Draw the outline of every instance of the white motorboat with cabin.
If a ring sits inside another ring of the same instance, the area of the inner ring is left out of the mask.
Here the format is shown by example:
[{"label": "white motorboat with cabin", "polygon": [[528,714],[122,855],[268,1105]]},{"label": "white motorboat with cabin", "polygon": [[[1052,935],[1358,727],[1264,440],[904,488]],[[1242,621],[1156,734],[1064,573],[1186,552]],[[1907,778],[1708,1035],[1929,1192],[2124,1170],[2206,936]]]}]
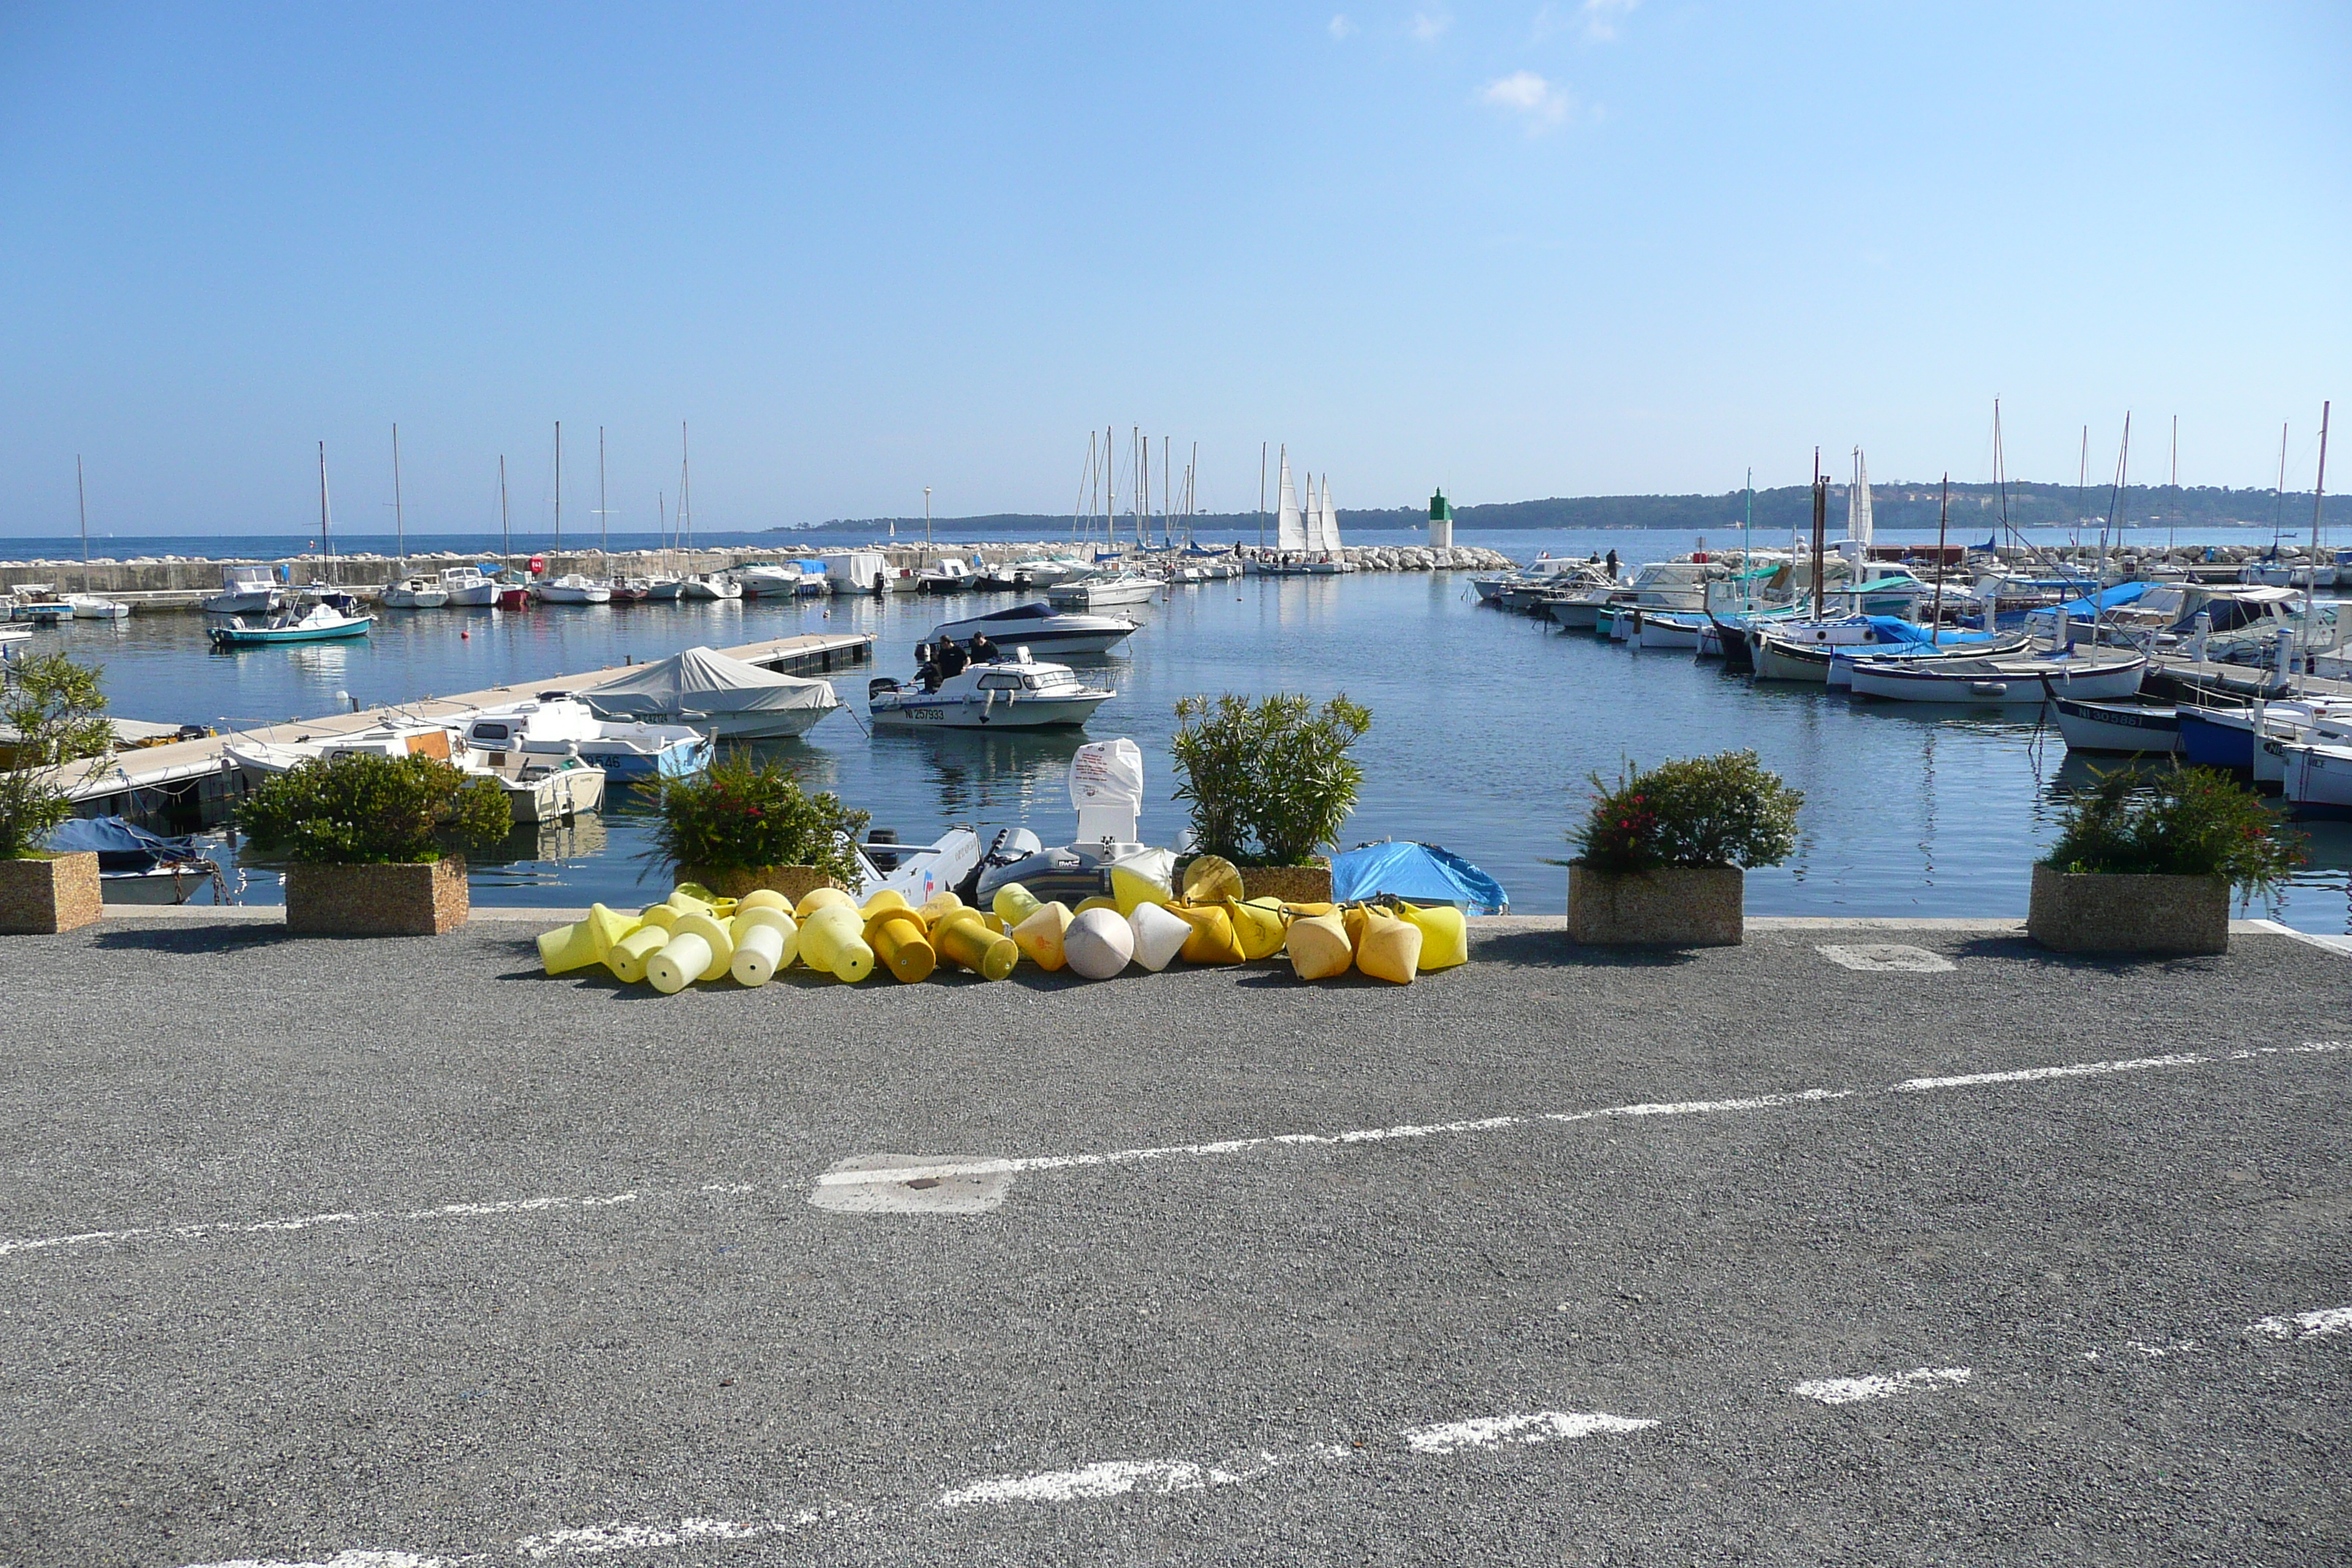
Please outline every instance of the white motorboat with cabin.
[{"label": "white motorboat with cabin", "polygon": [[436,579],[419,575],[410,575],[385,586],[379,600],[385,607],[415,609],[440,607],[447,603],[448,594]]},{"label": "white motorboat with cabin", "polygon": [[1090,576],[1075,578],[1047,589],[1047,601],[1054,609],[1080,612],[1148,602],[1164,591],[1164,584],[1157,579],[1130,573],[1101,573]]},{"label": "white motorboat with cabin", "polygon": [[600,719],[687,725],[719,740],[789,738],[803,733],[841,705],[832,682],[777,673],[698,647],[641,667],[602,685],[576,694]]},{"label": "white motorboat with cabin", "polygon": [[392,757],[424,755],[447,761],[465,773],[495,779],[507,795],[514,821],[519,825],[561,821],[580,813],[601,810],[606,779],[605,771],[574,755],[528,754],[520,751],[491,752],[452,742],[450,731],[439,722],[397,721],[347,734],[278,742],[232,740],[224,748],[225,754],[253,778],[280,773],[307,762],[364,755]]},{"label": "white motorboat with cabin", "polygon": [[1039,656],[1104,654],[1140,629],[1139,622],[1119,616],[1094,616],[1059,612],[1046,602],[1034,602],[934,626],[929,638],[935,644],[945,637],[967,643],[976,635],[984,635],[1011,658],[1018,647],[1027,647]]},{"label": "white motorboat with cabin", "polygon": [[745,597],[785,597],[796,595],[800,589],[802,574],[797,566],[771,563],[742,563],[731,569],[731,576],[740,586]]},{"label": "white motorboat with cabin", "polygon": [[961,594],[971,590],[981,577],[979,571],[959,557],[946,557],[919,570],[916,574],[919,592],[935,595]]},{"label": "white motorboat with cabin", "polygon": [[726,572],[688,575],[680,581],[680,597],[686,600],[707,601],[740,601],[743,596],[743,587]]},{"label": "white motorboat with cabin", "polygon": [[568,574],[539,584],[539,596],[543,603],[575,605],[596,605],[610,604],[613,595],[612,585],[608,583],[592,579],[581,574]]},{"label": "white motorboat with cabin", "polygon": [[282,605],[285,593],[271,568],[257,566],[225,566],[222,589],[202,602],[204,612],[218,616],[268,614]]},{"label": "white motorboat with cabin", "polygon": [[970,666],[928,690],[921,683],[878,677],[869,682],[869,717],[872,724],[904,728],[1022,730],[1081,725],[1117,694],[1114,689],[1086,685],[1067,666],[1033,659],[1024,648],[1021,657]]},{"label": "white motorboat with cabin", "polygon": [[454,607],[496,607],[499,585],[495,578],[486,574],[478,566],[466,565],[442,569],[438,580],[447,605]]}]

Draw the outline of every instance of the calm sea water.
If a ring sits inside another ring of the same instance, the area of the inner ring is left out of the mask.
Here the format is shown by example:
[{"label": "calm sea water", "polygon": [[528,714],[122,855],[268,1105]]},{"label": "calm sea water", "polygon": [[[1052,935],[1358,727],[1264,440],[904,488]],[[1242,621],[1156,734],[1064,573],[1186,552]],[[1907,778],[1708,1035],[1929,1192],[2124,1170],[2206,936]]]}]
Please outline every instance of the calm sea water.
[{"label": "calm sea water", "polygon": [[[1520,912],[1564,910],[1566,833],[1590,797],[1590,774],[1732,746],[1751,747],[1808,795],[1797,856],[1748,879],[1749,910],[1767,914],[2018,916],[2025,908],[2031,864],[2052,836],[2057,804],[2090,773],[2032,718],[1930,716],[1800,687],[1759,686],[1685,654],[1639,652],[1478,605],[1465,574],[1359,574],[1349,578],[1251,579],[1185,588],[1135,612],[1147,626],[1098,668],[1120,694],[1080,734],[867,734],[847,710],[770,750],[815,787],[835,791],[912,842],[954,824],[1027,826],[1051,845],[1074,828],[1065,770],[1082,740],[1131,736],[1147,757],[1146,838],[1171,843],[1184,824],[1166,751],[1176,700],[1190,693],[1344,692],[1372,709],[1374,726],[1359,748],[1367,783],[1341,845],[1394,837],[1444,844],[1496,875]],[[115,711],[132,718],[232,726],[326,714],[346,702],[396,702],[803,631],[853,629],[877,635],[876,665],[837,677],[842,698],[861,714],[867,674],[910,672],[912,648],[939,620],[1016,602],[1007,595],[956,600],[763,600],[737,605],[544,606],[527,613],[386,612],[366,641],[213,654],[186,614],[75,623],[40,638],[103,662]],[[623,790],[600,818],[521,835],[473,867],[474,897],[487,904],[639,902],[666,883],[636,858],[646,841],[644,802]],[[2314,825],[2314,866],[2268,912],[2305,930],[2352,931],[2352,829]],[[1690,536],[1619,532],[1460,534],[1520,558],[1615,550],[1631,564],[1690,549]],[[248,868],[240,896],[257,903],[278,899],[275,875]]]}]

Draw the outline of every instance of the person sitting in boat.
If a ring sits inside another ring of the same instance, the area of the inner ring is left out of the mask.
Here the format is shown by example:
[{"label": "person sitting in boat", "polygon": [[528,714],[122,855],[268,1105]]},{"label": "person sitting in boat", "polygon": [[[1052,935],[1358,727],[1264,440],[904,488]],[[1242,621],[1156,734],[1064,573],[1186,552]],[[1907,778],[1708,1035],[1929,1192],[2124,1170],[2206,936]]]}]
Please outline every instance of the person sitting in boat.
[{"label": "person sitting in boat", "polygon": [[940,645],[934,656],[942,678],[952,678],[963,672],[969,662],[964,647],[951,637],[940,638]]},{"label": "person sitting in boat", "polygon": [[918,644],[915,650],[918,665],[916,681],[925,693],[935,693],[940,688],[943,675],[931,644]]},{"label": "person sitting in boat", "polygon": [[970,642],[970,662],[974,665],[996,662],[1000,656],[998,648],[983,632],[975,632]]}]

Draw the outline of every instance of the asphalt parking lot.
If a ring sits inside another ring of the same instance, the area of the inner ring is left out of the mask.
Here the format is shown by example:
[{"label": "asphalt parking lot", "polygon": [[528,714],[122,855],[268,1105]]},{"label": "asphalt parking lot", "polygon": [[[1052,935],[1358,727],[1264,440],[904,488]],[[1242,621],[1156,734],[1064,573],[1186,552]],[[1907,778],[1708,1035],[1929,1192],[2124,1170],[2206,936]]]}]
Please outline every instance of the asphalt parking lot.
[{"label": "asphalt parking lot", "polygon": [[177,919],[6,942],[0,1066],[0,1564],[428,1564],[1703,1563],[2339,1563],[2351,1559],[2352,956],[2281,935],[2241,936],[2227,958],[2142,963],[2058,959],[1998,931],[1783,929],[1691,955],[1603,955],[1524,923],[1481,941],[1475,963],[1399,989],[1360,980],[1306,988],[1273,968],[849,988],[811,980],[662,996],[537,971],[528,927],[502,921],[410,942],[297,941],[270,925]]}]

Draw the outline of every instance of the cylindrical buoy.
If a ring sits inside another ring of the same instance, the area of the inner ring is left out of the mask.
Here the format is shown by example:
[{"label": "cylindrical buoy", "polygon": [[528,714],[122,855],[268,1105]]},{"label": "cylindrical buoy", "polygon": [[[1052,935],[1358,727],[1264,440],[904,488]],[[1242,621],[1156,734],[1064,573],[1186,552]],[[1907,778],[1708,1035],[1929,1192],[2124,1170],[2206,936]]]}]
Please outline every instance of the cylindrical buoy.
[{"label": "cylindrical buoy", "polygon": [[789,914],[793,912],[793,904],[773,889],[755,889],[738,901],[738,913],[751,909],[768,909]]},{"label": "cylindrical buoy", "polygon": [[1189,922],[1165,908],[1161,902],[1139,902],[1129,915],[1134,961],[1151,972],[1161,972],[1177,955],[1191,936],[1192,929]]},{"label": "cylindrical buoy", "polygon": [[701,931],[679,930],[672,932],[667,941],[647,963],[646,976],[656,991],[666,994],[677,993],[710,966],[713,948]]},{"label": "cylindrical buoy", "polygon": [[933,936],[940,955],[992,982],[1005,978],[1017,964],[1021,951],[1013,938],[990,931],[975,910],[964,910],[961,917],[951,917]]},{"label": "cylindrical buoy", "polygon": [[879,960],[901,984],[915,984],[928,978],[936,966],[937,954],[921,917],[901,900],[896,908],[886,907],[869,915],[863,935]]},{"label": "cylindrical buoy", "polygon": [[1003,921],[1008,931],[1019,926],[1041,907],[1039,900],[1021,883],[1013,882],[998,889],[992,901],[992,911]]},{"label": "cylindrical buoy", "polygon": [[943,889],[923,903],[917,911],[929,930],[936,932],[944,921],[956,913],[967,909],[958,895],[950,889]]},{"label": "cylindrical buoy", "polygon": [[801,957],[811,968],[831,973],[845,983],[855,984],[866,978],[872,971],[876,955],[863,937],[863,927],[855,907],[845,902],[822,906],[801,926]]},{"label": "cylindrical buoy", "polygon": [[1042,904],[1010,932],[1021,953],[1047,973],[1061,970],[1066,963],[1065,938],[1073,918],[1071,910],[1057,900]]},{"label": "cylindrical buoy", "polygon": [[704,970],[692,978],[705,982],[714,981],[728,974],[732,957],[733,941],[728,924],[710,915],[689,913],[681,917],[673,930],[673,938],[690,933],[700,936],[709,947],[710,955],[705,963]]},{"label": "cylindrical buoy", "polygon": [[1069,968],[1087,980],[1105,980],[1120,973],[1133,956],[1133,934],[1126,920],[1120,918],[1114,907],[1085,910],[1074,917],[1062,940]]},{"label": "cylindrical buoy", "polygon": [[841,889],[828,885],[813,889],[802,898],[793,910],[796,920],[805,924],[814,914],[827,907],[844,907],[856,910],[856,900]]},{"label": "cylindrical buoy", "polygon": [[736,916],[731,933],[736,942],[729,972],[740,984],[754,988],[767,984],[776,972],[789,965],[798,951],[798,928],[788,913],[766,905],[743,910]]},{"label": "cylindrical buoy", "polygon": [[664,927],[646,921],[614,945],[605,959],[606,965],[619,981],[633,984],[646,979],[648,963],[666,944],[671,933]]},{"label": "cylindrical buoy", "polygon": [[657,927],[666,931],[673,928],[680,911],[665,902],[646,906],[640,913],[639,919],[644,924]]},{"label": "cylindrical buoy", "polygon": [[1289,924],[1285,945],[1297,978],[1308,982],[1343,974],[1353,963],[1353,952],[1342,917],[1336,911],[1295,919]]}]

